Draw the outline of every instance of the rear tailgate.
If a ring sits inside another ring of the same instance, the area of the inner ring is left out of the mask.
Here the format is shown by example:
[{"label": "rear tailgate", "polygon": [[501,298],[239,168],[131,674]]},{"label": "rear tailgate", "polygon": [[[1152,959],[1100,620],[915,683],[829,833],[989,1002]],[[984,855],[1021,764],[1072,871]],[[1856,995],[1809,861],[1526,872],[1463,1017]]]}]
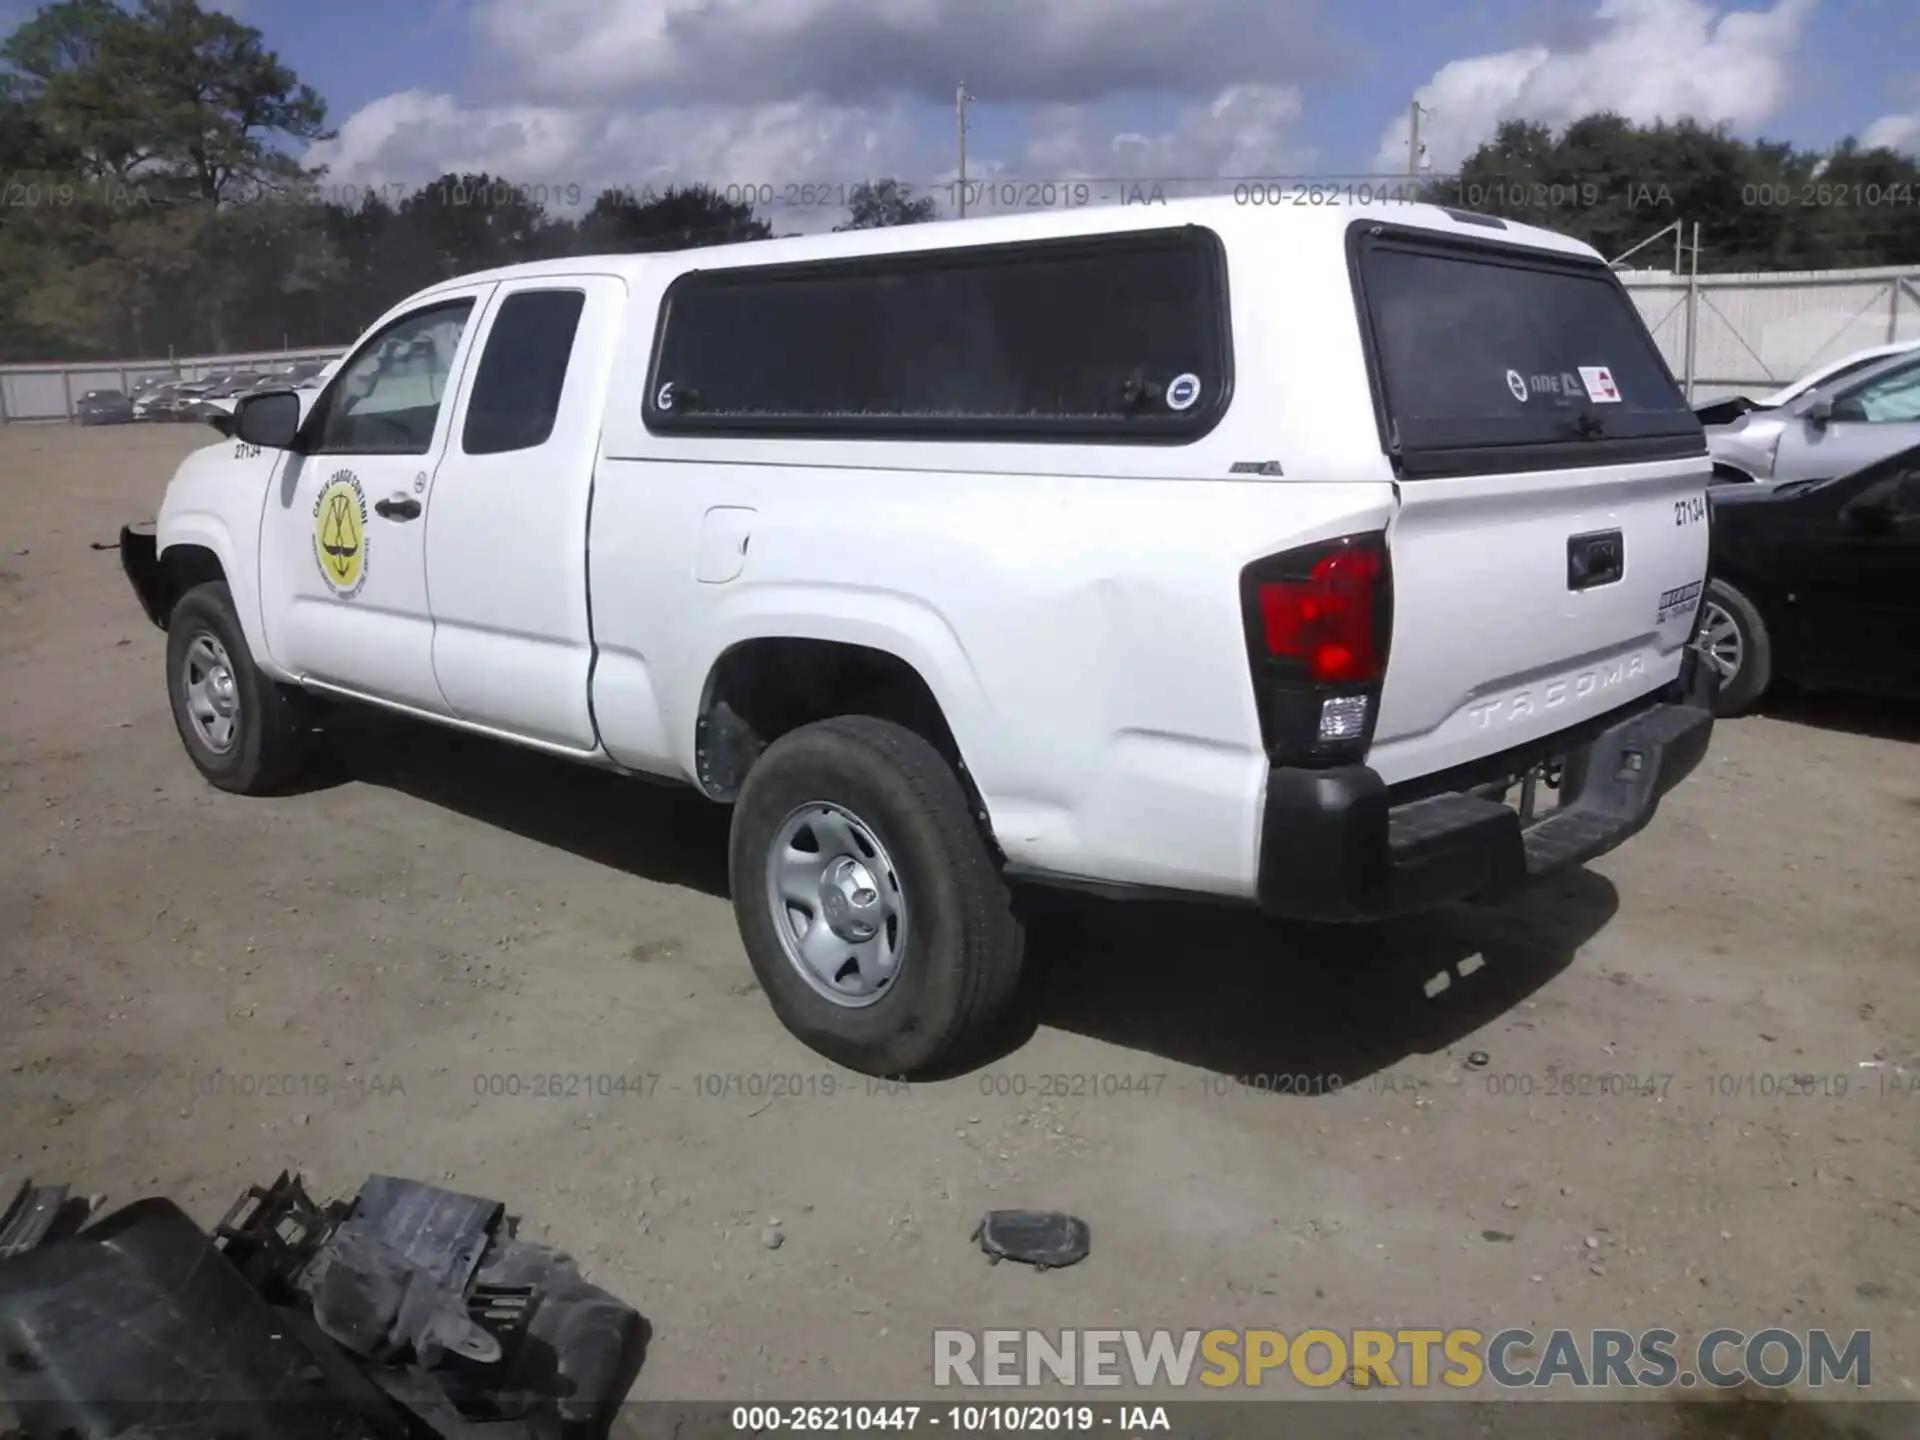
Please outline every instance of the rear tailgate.
[{"label": "rear tailgate", "polygon": [[1644,696],[1677,676],[1708,566],[1708,461],[1703,434],[1617,277],[1595,261],[1393,227],[1357,229],[1353,256],[1384,439],[1395,460],[1399,505],[1390,529],[1394,615],[1387,669],[1368,763],[1391,784],[1534,742]]}]

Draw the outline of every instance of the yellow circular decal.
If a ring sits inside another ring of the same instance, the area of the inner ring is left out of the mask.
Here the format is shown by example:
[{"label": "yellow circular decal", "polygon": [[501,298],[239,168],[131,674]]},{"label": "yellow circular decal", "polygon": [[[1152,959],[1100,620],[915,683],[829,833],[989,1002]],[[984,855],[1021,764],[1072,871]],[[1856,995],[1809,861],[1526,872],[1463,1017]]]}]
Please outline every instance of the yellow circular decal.
[{"label": "yellow circular decal", "polygon": [[367,577],[367,505],[360,481],[350,470],[335,471],[317,497],[314,508],[314,552],[322,576],[330,590],[339,597],[351,599],[359,593]]}]

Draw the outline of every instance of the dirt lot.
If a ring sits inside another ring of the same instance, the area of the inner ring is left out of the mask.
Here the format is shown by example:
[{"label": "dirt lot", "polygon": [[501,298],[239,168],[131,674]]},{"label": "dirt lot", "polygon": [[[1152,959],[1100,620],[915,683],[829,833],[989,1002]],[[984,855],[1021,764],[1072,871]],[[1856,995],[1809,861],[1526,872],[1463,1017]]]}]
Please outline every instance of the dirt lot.
[{"label": "dirt lot", "polygon": [[[724,814],[693,797],[385,722],[348,728],[338,774],[297,796],[251,801],[214,792],[190,768],[164,704],[161,634],[145,624],[109,550],[122,520],[151,517],[176,458],[210,437],[200,427],[13,428],[0,432],[0,1167],[125,1199],[164,1190],[211,1222],[244,1185],[298,1164],[321,1194],[349,1194],[369,1171],[392,1171],[501,1198],[649,1316],[656,1332],[639,1393],[662,1398],[850,1398],[927,1393],[935,1326],[1631,1326],[1872,1329],[1876,1393],[1910,1399],[1920,1378],[1920,1093],[1920,892],[1920,709],[1800,703],[1719,728],[1710,758],[1637,842],[1501,912],[1462,910],[1382,929],[1309,931],[1202,908],[1071,905],[1035,929],[1041,972],[1024,1041],[985,1070],[879,1095],[791,1042],[753,986],[725,897]],[[1092,1223],[1092,1258],[1047,1276],[985,1262],[967,1240],[980,1211],[1004,1204],[1068,1208]],[[627,1078],[626,1092],[563,1098],[503,1093],[550,1075]],[[1638,1093],[1597,1093],[1597,1075],[1633,1075]],[[1305,1077],[1281,1095],[1236,1077]]]}]

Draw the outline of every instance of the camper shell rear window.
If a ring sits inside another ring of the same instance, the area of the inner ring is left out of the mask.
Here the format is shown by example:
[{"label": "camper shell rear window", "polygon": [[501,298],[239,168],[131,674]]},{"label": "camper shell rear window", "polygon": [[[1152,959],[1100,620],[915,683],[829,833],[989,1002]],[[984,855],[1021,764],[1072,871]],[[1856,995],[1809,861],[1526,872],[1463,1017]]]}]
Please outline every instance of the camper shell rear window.
[{"label": "camper shell rear window", "polygon": [[1603,264],[1545,251],[1361,222],[1350,231],[1350,262],[1384,445],[1405,477],[1550,468],[1705,454],[1704,433],[1619,278]]}]

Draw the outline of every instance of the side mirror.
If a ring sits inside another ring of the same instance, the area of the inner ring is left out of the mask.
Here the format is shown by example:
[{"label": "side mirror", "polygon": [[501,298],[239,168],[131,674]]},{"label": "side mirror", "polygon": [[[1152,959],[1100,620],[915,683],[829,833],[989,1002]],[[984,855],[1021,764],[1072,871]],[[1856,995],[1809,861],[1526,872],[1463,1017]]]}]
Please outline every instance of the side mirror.
[{"label": "side mirror", "polygon": [[291,449],[300,428],[301,407],[298,395],[290,390],[274,390],[243,397],[235,410],[232,434],[241,442],[269,449]]},{"label": "side mirror", "polygon": [[1831,423],[1834,417],[1834,404],[1830,398],[1822,397],[1813,404],[1807,413],[1807,419],[1817,427],[1824,427]]}]

